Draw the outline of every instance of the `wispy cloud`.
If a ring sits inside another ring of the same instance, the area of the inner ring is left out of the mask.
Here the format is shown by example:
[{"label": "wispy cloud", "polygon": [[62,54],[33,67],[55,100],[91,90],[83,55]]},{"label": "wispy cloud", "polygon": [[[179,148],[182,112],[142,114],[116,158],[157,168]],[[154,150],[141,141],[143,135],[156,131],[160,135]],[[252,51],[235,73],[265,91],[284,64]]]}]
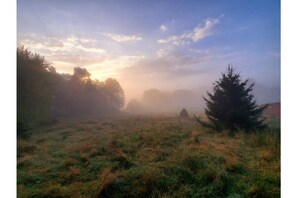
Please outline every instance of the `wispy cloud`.
[{"label": "wispy cloud", "polygon": [[120,68],[128,67],[136,62],[146,59],[144,55],[123,55],[121,56],[116,56],[118,57],[111,56],[107,58],[103,61],[99,63],[92,65],[91,66],[91,67],[95,67],[99,68],[108,67],[113,69],[114,70]]},{"label": "wispy cloud", "polygon": [[217,67],[222,66],[222,62],[228,62],[234,60],[243,52],[231,51],[227,51],[223,49],[189,49],[187,53],[177,51],[168,49],[162,49],[162,48],[156,51],[157,57],[148,59],[143,59],[134,63],[127,67],[120,68],[118,71],[121,76],[123,76],[131,81],[135,80],[135,82],[140,79],[152,78],[156,81],[169,80],[174,80],[180,78],[198,75],[196,74],[204,73]]},{"label": "wispy cloud", "polygon": [[105,50],[100,48],[87,47],[81,46],[83,45],[79,45],[78,44],[77,49],[79,49],[86,52],[95,53],[100,53],[100,54],[105,52]]},{"label": "wispy cloud", "polygon": [[66,53],[57,53],[51,56],[50,55],[50,60],[54,60],[51,62],[55,63],[60,62],[64,62],[72,65],[73,66],[77,65],[82,66],[86,66],[101,63],[106,60],[106,57],[104,56],[98,56],[92,57],[84,55],[86,54],[82,54],[74,53],[76,54]]},{"label": "wispy cloud", "polygon": [[106,50],[98,46],[98,42],[96,39],[92,38],[76,36],[72,35],[59,38],[46,36],[42,36],[34,34],[27,34],[25,35],[19,35],[18,45],[24,45],[24,47],[35,53],[41,54],[43,56],[50,62],[55,66],[58,72],[72,72],[73,66],[86,66],[103,62],[106,58]]},{"label": "wispy cloud", "polygon": [[[87,67],[90,72],[92,72],[94,78],[98,78],[103,79],[109,75],[115,77],[117,74],[117,69],[130,66],[136,62],[143,60],[145,57],[145,53],[117,53],[113,54],[112,52],[106,53],[105,54],[106,50],[100,47],[100,42],[93,38],[77,36],[72,35],[59,38],[32,34],[28,34],[24,35],[19,35],[18,46],[23,45],[31,51],[45,56],[47,60],[53,64],[56,68],[58,72],[67,72],[71,73],[74,66],[82,66]],[[128,38],[119,36],[117,39],[130,40],[138,40],[141,38],[136,38],[135,36],[127,37]]]},{"label": "wispy cloud", "polygon": [[133,63],[138,62],[146,58],[142,55],[121,55],[123,56],[113,57],[109,57],[104,60],[104,61],[96,63],[93,64],[88,66],[90,72],[92,72],[94,78],[101,79],[103,79],[109,77],[116,77],[116,78],[120,75],[118,72],[121,68],[130,67],[128,66],[135,64]]},{"label": "wispy cloud", "polygon": [[215,33],[214,28],[220,22],[219,19],[213,19],[209,18],[204,21],[204,25],[203,26],[199,26],[195,28],[193,32],[190,34],[189,35],[192,39],[195,43],[196,42],[206,37],[214,34]]},{"label": "wispy cloud", "polygon": [[96,43],[98,42],[94,39],[88,38],[80,38],[80,42],[85,43]]},{"label": "wispy cloud", "polygon": [[56,53],[54,52],[66,53],[78,51],[82,52],[95,53],[100,54],[105,53],[106,50],[99,47],[94,47],[94,44],[98,42],[97,41],[93,39],[87,38],[82,38],[75,36],[70,36],[58,39],[54,37],[38,37],[34,36],[34,38],[30,37],[23,39],[19,40],[19,45],[23,45],[27,48],[34,51],[39,50],[46,51],[49,53]]},{"label": "wispy cloud", "polygon": [[38,41],[34,40],[27,38],[29,39],[24,39],[20,41],[19,40],[19,45],[24,45],[25,47],[30,49],[33,50],[47,49],[47,51],[51,51],[53,52],[58,51],[65,47],[63,43],[64,42],[62,42],[58,40],[53,38],[49,38],[48,40],[42,41]]},{"label": "wispy cloud", "polygon": [[137,41],[143,40],[144,39],[140,36],[136,35],[131,35],[115,34],[109,34],[111,33],[105,35],[109,37],[113,40],[118,42],[122,42]]},{"label": "wispy cloud", "polygon": [[168,53],[166,49],[158,49],[156,52],[157,56],[160,58],[166,56]]},{"label": "wispy cloud", "polygon": [[168,29],[168,27],[163,24],[160,26],[160,30],[163,32],[166,32]]},{"label": "wispy cloud", "polygon": [[172,44],[178,46],[183,45],[190,44],[190,41],[197,42],[201,40],[206,37],[210,36],[216,33],[215,30],[215,26],[217,26],[220,22],[221,21],[217,18],[206,18],[208,19],[204,20],[202,25],[199,25],[194,29],[190,32],[179,35],[173,35],[169,37],[166,39],[161,39],[157,40],[158,43],[163,44],[168,44],[166,43]]},{"label": "wispy cloud", "polygon": [[165,44],[169,43],[175,45],[175,46],[179,46],[183,45],[190,44],[190,41],[185,39],[189,38],[188,35],[184,34],[182,35],[177,36],[175,35],[171,36],[166,39],[160,39],[156,41],[161,44]]}]

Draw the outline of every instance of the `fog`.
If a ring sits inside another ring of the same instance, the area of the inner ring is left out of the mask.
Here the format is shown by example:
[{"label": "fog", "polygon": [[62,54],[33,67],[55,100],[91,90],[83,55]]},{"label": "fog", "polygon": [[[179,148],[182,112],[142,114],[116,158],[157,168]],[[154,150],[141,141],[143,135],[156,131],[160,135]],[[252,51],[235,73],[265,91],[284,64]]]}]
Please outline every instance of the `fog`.
[{"label": "fog", "polygon": [[144,90],[142,97],[138,99],[133,99],[129,101],[126,107],[126,111],[133,113],[173,113],[178,112],[184,108],[191,112],[202,112],[203,108],[203,101],[202,97],[200,93],[185,89],[180,89],[172,91],[161,91],[157,89],[150,89],[145,91]]},{"label": "fog", "polygon": [[[192,89],[183,89],[167,90],[155,88],[144,90],[140,96],[133,98],[125,102],[127,103],[124,109],[125,111],[136,114],[151,113],[165,113],[178,114],[184,107],[190,113],[200,114],[204,114],[205,102],[203,98],[207,96],[207,92],[212,93],[212,86],[210,85],[208,86],[202,86]],[[255,84],[252,94],[253,94],[257,104],[260,105],[269,103],[280,102],[280,88],[278,87],[267,86],[259,84]]]}]

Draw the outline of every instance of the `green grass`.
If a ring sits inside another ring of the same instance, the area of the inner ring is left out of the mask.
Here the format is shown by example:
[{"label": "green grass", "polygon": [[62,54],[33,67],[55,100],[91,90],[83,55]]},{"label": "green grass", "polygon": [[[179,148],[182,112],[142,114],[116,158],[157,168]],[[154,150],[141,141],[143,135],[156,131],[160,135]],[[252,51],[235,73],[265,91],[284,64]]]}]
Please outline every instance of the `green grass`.
[{"label": "green grass", "polygon": [[32,132],[31,139],[18,139],[17,162],[17,197],[145,197],[280,197],[280,137],[279,124],[275,120],[271,123],[270,130],[261,133],[249,134],[240,133],[233,137],[229,137],[227,133],[217,133],[201,128],[194,122],[190,120],[179,120],[173,117],[157,116],[140,116],[136,117],[117,117],[77,122],[71,121],[63,121],[47,127],[39,128]]}]

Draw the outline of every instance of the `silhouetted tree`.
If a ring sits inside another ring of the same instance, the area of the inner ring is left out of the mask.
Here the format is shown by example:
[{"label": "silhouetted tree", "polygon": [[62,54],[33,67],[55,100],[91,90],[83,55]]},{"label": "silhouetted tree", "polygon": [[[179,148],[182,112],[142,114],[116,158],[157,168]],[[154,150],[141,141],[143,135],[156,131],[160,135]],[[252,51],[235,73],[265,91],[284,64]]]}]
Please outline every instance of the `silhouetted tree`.
[{"label": "silhouetted tree", "polygon": [[187,110],[184,108],[183,108],[180,113],[179,116],[179,117],[184,118],[189,118],[189,116]]},{"label": "silhouetted tree", "polygon": [[228,129],[232,136],[237,130],[241,129],[247,132],[249,131],[262,130],[266,128],[266,126],[263,122],[264,120],[261,116],[262,111],[267,107],[265,105],[261,107],[257,106],[254,97],[251,92],[255,83],[249,84],[249,80],[242,81],[240,75],[236,73],[234,67],[228,66],[227,73],[223,73],[221,78],[214,83],[213,94],[207,93],[209,99],[203,97],[206,103],[205,113],[211,123],[207,123],[203,122],[199,119],[196,120],[206,126],[211,126],[217,129]]},{"label": "silhouetted tree", "polygon": [[125,102],[125,97],[124,92],[122,88],[117,80],[112,78],[107,78],[104,83],[105,91],[107,92],[109,100],[108,101],[110,104],[112,108],[119,109],[123,107]]},{"label": "silhouetted tree", "polygon": [[142,113],[144,112],[144,108],[142,104],[136,100],[135,99],[131,99],[133,100],[130,100],[126,107],[126,109],[128,112],[135,113]]},{"label": "silhouetted tree", "polygon": [[48,63],[44,58],[38,54],[34,54],[22,46],[17,49],[17,124],[18,136],[26,137],[25,133],[31,128],[43,123],[51,121],[53,118],[64,117],[91,117],[116,113],[124,106],[125,98],[124,91],[117,80],[110,78],[102,82],[90,78],[91,75],[86,68],[75,67],[72,75],[68,74],[60,74],[56,72],[55,68]]},{"label": "silhouetted tree", "polygon": [[84,117],[91,117],[115,113],[121,108],[123,107],[125,98],[124,92],[117,80],[110,78],[103,82],[97,80],[93,80],[90,78],[91,74],[84,68],[79,67],[75,67],[74,70],[73,75],[60,75],[59,80],[59,84],[57,88],[57,96],[55,100],[55,104],[59,107],[57,108],[59,116]]},{"label": "silhouetted tree", "polygon": [[54,90],[54,81],[53,77],[55,74],[55,70],[43,57],[38,54],[34,54],[26,49],[22,46],[17,48],[17,121],[18,125],[17,129],[18,135],[25,133],[25,131],[32,127],[42,123],[47,122],[52,118],[53,108],[52,104],[53,100]]}]

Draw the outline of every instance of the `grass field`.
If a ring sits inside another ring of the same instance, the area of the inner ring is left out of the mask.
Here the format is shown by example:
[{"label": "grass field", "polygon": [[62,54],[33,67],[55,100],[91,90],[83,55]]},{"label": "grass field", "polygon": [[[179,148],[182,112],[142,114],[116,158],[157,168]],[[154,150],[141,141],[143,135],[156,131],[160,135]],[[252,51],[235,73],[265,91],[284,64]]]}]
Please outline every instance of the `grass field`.
[{"label": "grass field", "polygon": [[134,197],[216,197],[280,197],[280,140],[279,121],[273,121],[270,130],[264,133],[250,134],[239,133],[234,137],[229,137],[226,132],[218,133],[201,128],[194,120],[179,119],[169,116],[132,116],[128,117],[110,117],[98,119],[81,121],[70,120],[60,121],[52,125],[35,129],[30,139],[19,139],[17,143],[17,197],[41,197]]}]

